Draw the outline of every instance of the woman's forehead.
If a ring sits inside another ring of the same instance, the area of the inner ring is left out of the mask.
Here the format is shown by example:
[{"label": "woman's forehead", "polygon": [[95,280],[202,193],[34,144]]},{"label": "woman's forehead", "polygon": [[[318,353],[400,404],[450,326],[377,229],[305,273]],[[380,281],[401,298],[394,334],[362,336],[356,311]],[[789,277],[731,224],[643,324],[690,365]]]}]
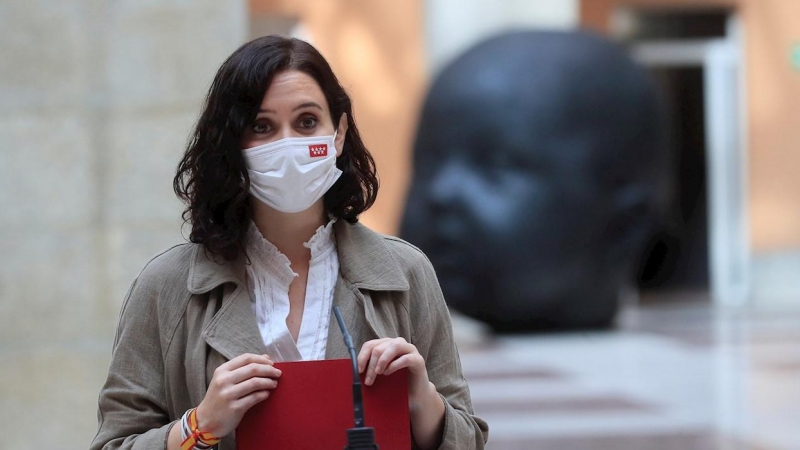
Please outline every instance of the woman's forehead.
[{"label": "woman's forehead", "polygon": [[313,101],[318,103],[323,107],[327,109],[327,102],[323,92],[316,80],[304,72],[296,70],[285,70],[275,74],[270,85],[267,90],[261,104],[262,109],[271,109],[287,102],[296,102],[303,103],[309,101]]}]

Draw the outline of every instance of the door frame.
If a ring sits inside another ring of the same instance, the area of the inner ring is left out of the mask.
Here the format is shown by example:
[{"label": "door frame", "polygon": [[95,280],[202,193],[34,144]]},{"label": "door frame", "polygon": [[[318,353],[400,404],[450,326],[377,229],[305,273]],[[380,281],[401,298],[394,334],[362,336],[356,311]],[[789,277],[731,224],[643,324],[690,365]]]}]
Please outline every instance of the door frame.
[{"label": "door frame", "polygon": [[751,255],[749,237],[748,191],[747,186],[746,91],[742,55],[743,31],[736,13],[729,15],[724,38],[705,39],[653,40],[630,43],[629,48],[634,59],[645,67],[657,68],[701,67],[704,75],[704,111],[706,131],[706,146],[709,226],[707,233],[709,252],[710,295],[715,304],[725,306],[741,306],[749,303],[751,296]]}]

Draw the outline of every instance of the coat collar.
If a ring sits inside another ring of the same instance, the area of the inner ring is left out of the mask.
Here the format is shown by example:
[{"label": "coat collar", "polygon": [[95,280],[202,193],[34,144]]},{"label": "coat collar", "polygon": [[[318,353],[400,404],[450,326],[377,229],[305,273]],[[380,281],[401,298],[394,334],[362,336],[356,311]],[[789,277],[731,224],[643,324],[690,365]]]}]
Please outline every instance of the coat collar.
[{"label": "coat collar", "polygon": [[[340,270],[334,293],[334,304],[339,307],[353,337],[360,345],[370,333],[368,327],[378,327],[371,317],[372,307],[360,289],[376,291],[408,291],[409,284],[400,265],[382,237],[360,224],[351,224],[341,221],[334,225],[337,242]],[[197,245],[192,256],[187,285],[190,292],[194,294],[205,293],[227,283],[235,284],[225,287],[227,300],[211,322],[204,328],[203,335],[204,340],[226,358],[231,359],[243,353],[263,354],[266,350],[256,323],[247,291],[245,279],[245,256],[231,262],[217,263],[207,257],[202,247]],[[327,358],[347,358],[348,354],[333,314],[331,314],[326,353]],[[366,322],[357,316],[366,313]],[[359,313],[359,304],[363,305],[363,312]]]},{"label": "coat collar", "polygon": [[[409,284],[401,267],[382,236],[372,231],[359,223],[352,224],[340,219],[334,225],[341,274],[343,278],[353,284],[356,288],[377,291],[408,291]],[[209,258],[202,246],[197,245],[192,256],[187,283],[188,290],[194,294],[207,293],[222,284],[230,282],[246,288],[245,277],[245,256],[241,253],[235,261],[216,262]]]}]

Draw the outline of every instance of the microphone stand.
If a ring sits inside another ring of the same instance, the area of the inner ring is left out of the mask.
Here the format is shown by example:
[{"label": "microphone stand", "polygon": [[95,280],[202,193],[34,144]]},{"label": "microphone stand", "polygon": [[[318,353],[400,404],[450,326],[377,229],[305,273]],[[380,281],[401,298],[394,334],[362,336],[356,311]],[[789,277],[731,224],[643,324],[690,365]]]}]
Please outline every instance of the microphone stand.
[{"label": "microphone stand", "polygon": [[356,351],[352,341],[352,338],[348,332],[338,307],[333,308],[338,323],[343,335],[345,344],[347,346],[351,359],[353,371],[353,401],[354,407],[355,427],[347,430],[347,444],[343,450],[378,450],[378,446],[375,443],[374,428],[365,426],[364,421],[364,417],[362,393],[362,388],[359,375]]}]

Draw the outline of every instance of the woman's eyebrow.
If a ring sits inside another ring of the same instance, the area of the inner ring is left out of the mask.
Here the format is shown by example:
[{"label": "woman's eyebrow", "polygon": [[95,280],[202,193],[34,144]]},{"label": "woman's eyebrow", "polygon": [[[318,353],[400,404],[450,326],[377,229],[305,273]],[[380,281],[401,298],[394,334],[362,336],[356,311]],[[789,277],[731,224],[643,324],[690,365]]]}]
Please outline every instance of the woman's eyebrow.
[{"label": "woman's eyebrow", "polygon": [[[293,112],[304,108],[311,107],[319,109],[320,111],[324,111],[322,107],[317,103],[312,101],[308,101],[310,102],[305,102],[297,106],[292,110]],[[276,113],[276,111],[272,109],[259,109],[259,113]]]},{"label": "woman's eyebrow", "polygon": [[295,111],[308,107],[318,108],[321,112],[323,109],[318,103],[311,101],[307,102],[305,102],[299,105],[292,110]]}]

